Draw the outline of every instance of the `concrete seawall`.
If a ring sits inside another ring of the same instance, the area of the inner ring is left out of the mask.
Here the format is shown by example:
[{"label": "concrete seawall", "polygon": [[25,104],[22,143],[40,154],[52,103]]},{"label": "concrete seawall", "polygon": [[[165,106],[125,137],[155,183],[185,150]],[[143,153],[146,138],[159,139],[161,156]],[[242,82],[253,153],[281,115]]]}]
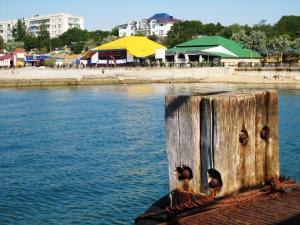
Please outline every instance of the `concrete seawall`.
[{"label": "concrete seawall", "polygon": [[[237,70],[232,67],[218,67],[196,68],[119,68],[105,69],[102,72],[102,68],[90,69],[56,69],[34,68],[25,68],[13,70],[0,70],[0,87],[20,87],[43,86],[61,86],[84,85],[109,84],[140,84],[149,83],[239,83],[292,84],[300,84],[300,71],[287,70],[279,71],[281,72],[271,70],[267,71],[251,70]],[[280,74],[282,79],[273,79],[274,74]],[[266,75],[269,79],[263,79]]]}]

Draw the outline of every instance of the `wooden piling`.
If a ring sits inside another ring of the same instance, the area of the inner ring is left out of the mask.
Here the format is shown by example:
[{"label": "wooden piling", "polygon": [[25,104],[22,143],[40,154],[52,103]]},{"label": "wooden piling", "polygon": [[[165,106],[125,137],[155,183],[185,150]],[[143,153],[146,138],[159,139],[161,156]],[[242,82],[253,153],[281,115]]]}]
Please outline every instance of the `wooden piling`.
[{"label": "wooden piling", "polygon": [[175,168],[184,165],[191,168],[194,176],[190,183],[192,190],[196,193],[209,193],[207,170],[213,168],[219,171],[222,177],[223,185],[219,195],[235,193],[253,187],[262,185],[265,181],[279,175],[278,138],[278,100],[276,91],[250,91],[246,92],[217,93],[209,94],[197,94],[193,96],[166,96],[166,129],[167,149],[169,165],[169,170],[170,190],[173,190],[180,186],[180,182],[175,175]]}]

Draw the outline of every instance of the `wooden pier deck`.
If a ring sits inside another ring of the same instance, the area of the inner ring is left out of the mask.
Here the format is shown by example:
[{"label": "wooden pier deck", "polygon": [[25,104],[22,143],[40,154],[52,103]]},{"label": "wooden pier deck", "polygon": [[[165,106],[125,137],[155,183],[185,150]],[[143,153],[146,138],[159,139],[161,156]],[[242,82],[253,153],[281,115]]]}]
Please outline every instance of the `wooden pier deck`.
[{"label": "wooden pier deck", "polygon": [[[295,224],[300,225],[300,187],[293,181],[286,181],[279,183],[274,183],[271,185],[267,185],[259,189],[256,189],[237,194],[215,198],[205,195],[194,195],[193,200],[171,206],[167,196],[156,203],[143,214],[138,217],[135,221],[137,225],[186,225],[215,224],[219,225],[224,224],[245,225],[260,224],[258,225],[275,224]],[[188,197],[191,193],[185,192],[181,192],[175,195]]]},{"label": "wooden pier deck", "polygon": [[262,196],[257,199],[238,203],[203,212],[197,213],[193,215],[181,218],[174,219],[169,222],[160,224],[167,225],[175,224],[186,225],[200,225],[204,224],[211,225],[216,224],[221,225],[221,224],[252,225],[259,225],[274,224],[281,225],[285,224],[290,225],[300,225],[300,191],[296,190],[288,193],[277,193],[273,195]]}]

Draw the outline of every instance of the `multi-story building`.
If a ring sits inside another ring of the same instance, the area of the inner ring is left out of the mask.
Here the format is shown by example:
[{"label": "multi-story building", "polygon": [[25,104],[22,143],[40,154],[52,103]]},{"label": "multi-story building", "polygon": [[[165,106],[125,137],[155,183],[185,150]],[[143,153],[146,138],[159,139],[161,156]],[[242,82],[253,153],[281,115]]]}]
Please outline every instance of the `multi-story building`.
[{"label": "multi-story building", "polygon": [[130,36],[138,35],[139,34],[147,36],[154,35],[161,37],[165,37],[172,27],[175,22],[179,22],[181,20],[176,19],[169,15],[165,13],[159,13],[161,14],[156,14],[148,19],[144,19],[139,21],[132,21],[126,24],[120,25],[118,26],[119,30],[119,37]]},{"label": "multi-story building", "polygon": [[[84,29],[84,18],[75,16],[65,13],[56,14],[45,16],[41,16],[37,15],[33,17],[29,18],[24,18],[25,23],[29,33],[30,31],[33,35],[37,35],[39,30],[40,25],[45,24],[50,34],[51,38],[57,37],[66,31],[71,28],[77,27],[83,29]],[[12,32],[14,27],[17,23],[17,19],[13,20],[0,21],[0,36],[2,36],[5,42],[10,41],[8,40],[13,40]]]}]

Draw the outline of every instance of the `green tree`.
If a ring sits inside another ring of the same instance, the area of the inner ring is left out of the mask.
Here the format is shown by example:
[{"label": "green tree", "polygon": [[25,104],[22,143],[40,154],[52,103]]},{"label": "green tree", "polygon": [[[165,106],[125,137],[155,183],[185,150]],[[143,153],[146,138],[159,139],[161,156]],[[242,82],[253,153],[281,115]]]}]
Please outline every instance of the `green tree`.
[{"label": "green tree", "polygon": [[48,48],[47,47],[44,47],[40,48],[39,52],[38,50],[39,54],[43,54],[48,53]]},{"label": "green tree", "polygon": [[241,25],[237,24],[233,24],[227,27],[224,27],[220,30],[219,30],[217,34],[226,38],[231,38],[233,34],[233,33],[237,33],[241,30],[243,30],[243,27]]},{"label": "green tree", "polygon": [[149,36],[148,35],[148,39],[153,40],[151,41],[158,42],[159,41],[159,37],[157,35],[153,34]]},{"label": "green tree", "polygon": [[3,38],[2,37],[1,35],[0,37],[0,50],[1,52],[4,48],[5,47]]},{"label": "green tree", "polygon": [[39,27],[38,33],[37,31],[38,36],[37,36],[40,43],[44,40],[48,39],[50,38],[50,34],[48,30],[48,28],[46,24],[41,24]]},{"label": "green tree", "polygon": [[212,36],[216,35],[219,32],[224,28],[220,23],[215,24],[213,23],[203,24],[201,31],[201,34]]},{"label": "green tree", "polygon": [[104,44],[115,40],[118,39],[118,36],[110,36],[112,35],[106,37],[102,40],[101,44]]},{"label": "green tree", "polygon": [[71,47],[71,50],[74,52],[72,53],[79,54],[83,52],[81,51],[84,51],[85,42],[77,42],[72,44],[74,45]]},{"label": "green tree", "polygon": [[288,34],[293,38],[300,37],[300,16],[283,16],[276,24],[275,23],[274,30],[277,35]]},{"label": "green tree", "polygon": [[13,36],[15,40],[15,41],[20,42],[20,41],[24,41],[25,38],[27,34],[27,30],[24,19],[18,19],[17,23],[13,28]]},{"label": "green tree", "polygon": [[300,36],[298,39],[297,37],[294,41],[290,43],[291,49],[292,47],[292,52],[294,55],[298,55],[299,57],[300,53]]},{"label": "green tree", "polygon": [[30,34],[29,34],[25,37],[24,42],[24,47],[26,51],[29,51],[38,47],[39,46],[37,37],[34,36]]},{"label": "green tree", "polygon": [[118,27],[114,27],[111,32],[111,35],[114,36],[119,36],[119,28]]},{"label": "green tree", "polygon": [[265,51],[267,47],[267,38],[264,32],[260,31],[252,31],[250,35],[248,36],[247,41],[245,47],[249,48],[262,53],[265,52]]},{"label": "green tree", "polygon": [[48,67],[54,67],[56,63],[56,58],[47,58],[49,59],[45,59],[45,65]]},{"label": "green tree", "polygon": [[5,49],[8,51],[13,51],[17,48],[24,48],[24,42],[9,42],[5,43]]},{"label": "green tree", "polygon": [[196,36],[197,36],[204,33],[202,31],[203,25],[200,21],[180,21],[182,22],[175,23],[172,27],[168,34],[166,41],[167,45],[171,47],[172,47],[183,42],[190,40]]},{"label": "green tree", "polygon": [[268,46],[268,50],[272,53],[270,54],[276,54],[287,53],[289,47],[291,43],[290,42],[287,38],[283,36],[278,36],[280,37],[275,37],[269,40],[267,46]]},{"label": "green tree", "polygon": [[97,30],[95,31],[90,32],[90,39],[92,39],[98,44],[96,45],[100,45],[103,39],[112,34],[110,33],[112,32],[106,31]]},{"label": "green tree", "polygon": [[42,49],[40,48],[47,48],[48,50],[49,46],[46,46],[46,40],[50,39],[50,34],[47,28],[48,28],[46,24],[41,24],[39,27],[39,29],[37,33],[37,40],[38,40],[36,48]]},{"label": "green tree", "polygon": [[253,27],[254,32],[255,31],[259,31],[264,32],[267,37],[271,37],[275,35],[274,30],[272,25],[268,24],[267,25],[267,20],[263,19],[265,20],[261,20],[257,25],[256,23]]},{"label": "green tree", "polygon": [[248,36],[245,31],[246,30],[241,30],[236,33],[233,33],[231,39],[237,42],[238,42],[244,46],[246,46],[248,41]]},{"label": "green tree", "polygon": [[72,42],[79,42],[83,41],[84,42],[89,40],[91,35],[87,30],[83,30],[79,28],[72,28],[70,29],[59,36],[59,38],[65,46],[66,45],[71,46],[72,44]]},{"label": "green tree", "polygon": [[89,41],[85,42],[83,49],[84,51],[88,51],[90,49],[97,47],[98,44],[97,43],[94,39],[90,39]]}]

